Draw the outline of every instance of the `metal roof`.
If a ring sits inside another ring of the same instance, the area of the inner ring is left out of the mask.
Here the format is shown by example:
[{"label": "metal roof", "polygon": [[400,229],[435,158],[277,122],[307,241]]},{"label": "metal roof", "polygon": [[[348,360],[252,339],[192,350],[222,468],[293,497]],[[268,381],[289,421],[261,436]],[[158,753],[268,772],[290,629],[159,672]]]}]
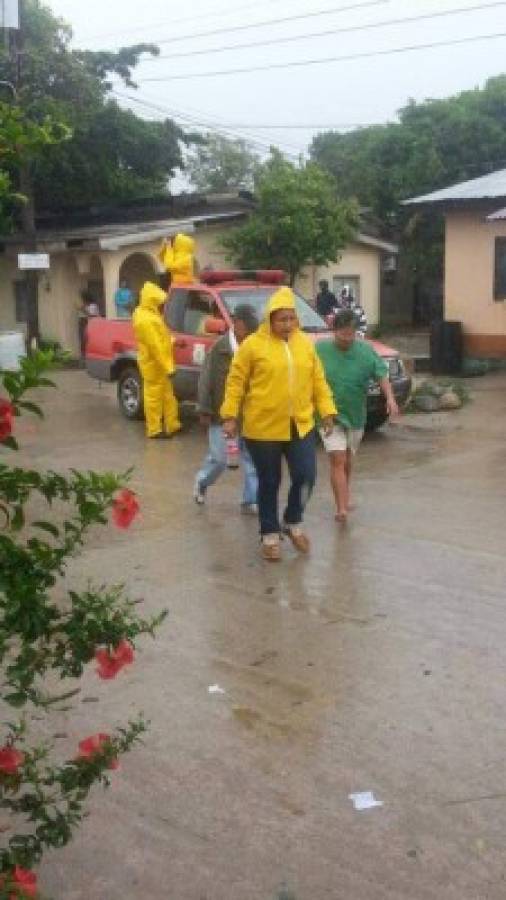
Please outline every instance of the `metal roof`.
[{"label": "metal roof", "polygon": [[502,169],[481,177],[460,183],[444,189],[403,201],[404,205],[459,203],[506,198],[506,169]]},{"label": "metal roof", "polygon": [[500,209],[486,217],[486,221],[490,222],[497,221],[502,221],[506,219],[506,207]]}]

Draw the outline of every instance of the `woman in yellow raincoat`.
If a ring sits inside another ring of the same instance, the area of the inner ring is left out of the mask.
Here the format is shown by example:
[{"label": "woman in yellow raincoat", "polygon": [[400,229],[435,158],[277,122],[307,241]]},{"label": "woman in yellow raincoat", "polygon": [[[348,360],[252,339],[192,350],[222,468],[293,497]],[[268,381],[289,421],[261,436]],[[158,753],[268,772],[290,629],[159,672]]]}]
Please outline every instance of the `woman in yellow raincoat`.
[{"label": "woman in yellow raincoat", "polygon": [[161,314],[161,308],[167,299],[167,294],[154,283],[146,282],[140,293],[140,302],[133,314],[133,323],[134,333],[138,343],[138,365],[143,378],[144,402],[147,436],[151,438],[167,437],[181,430],[178,412],[178,405],[174,393],[171,379],[175,372],[172,337]]},{"label": "woman in yellow raincoat", "polygon": [[[237,420],[242,410],[242,433],[256,468],[259,481],[258,500],[263,557],[275,561],[280,558],[280,532],[284,531],[298,550],[306,553],[309,549],[309,541],[301,526],[304,507],[313,489],[316,477],[315,430],[315,410],[320,415],[323,429],[330,434],[337,411],[319,359],[311,341],[299,328],[293,291],[284,286],[273,294],[266,309],[265,320],[256,333],[242,343],[234,357],[226,384],[224,401],[220,411],[226,434],[231,437],[237,433]],[[282,528],[279,521],[278,504],[283,455],[287,461],[291,483]]]},{"label": "woman in yellow raincoat", "polygon": [[194,275],[194,263],[195,243],[192,238],[184,234],[177,234],[173,239],[171,243],[164,242],[159,252],[158,257],[165,268],[170,274],[173,283],[184,284],[191,283],[195,280]]}]

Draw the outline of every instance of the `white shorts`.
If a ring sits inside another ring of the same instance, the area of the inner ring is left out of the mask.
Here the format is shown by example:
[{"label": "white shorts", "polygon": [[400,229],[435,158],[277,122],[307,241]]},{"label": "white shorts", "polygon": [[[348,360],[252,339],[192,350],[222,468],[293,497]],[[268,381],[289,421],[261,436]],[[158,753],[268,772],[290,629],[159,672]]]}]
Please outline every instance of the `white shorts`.
[{"label": "white shorts", "polygon": [[326,436],[321,428],[320,433],[325,451],[330,454],[337,452],[346,452],[348,449],[352,454],[356,453],[363,437],[364,429],[346,429],[337,422],[331,434]]}]

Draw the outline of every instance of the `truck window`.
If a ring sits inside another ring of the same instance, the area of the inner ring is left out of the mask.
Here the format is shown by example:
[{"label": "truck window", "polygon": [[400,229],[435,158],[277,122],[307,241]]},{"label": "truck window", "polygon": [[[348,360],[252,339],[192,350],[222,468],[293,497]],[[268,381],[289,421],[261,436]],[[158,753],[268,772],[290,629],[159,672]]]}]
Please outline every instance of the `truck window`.
[{"label": "truck window", "polygon": [[205,327],[206,320],[210,317],[217,318],[221,318],[221,314],[216,303],[211,295],[203,291],[189,290],[184,314],[183,329],[183,333],[202,336],[206,334]]},{"label": "truck window", "polygon": [[188,300],[189,291],[186,289],[175,289],[170,293],[168,302],[165,307],[165,319],[170,329],[176,332],[184,332],[184,319],[185,311]]}]

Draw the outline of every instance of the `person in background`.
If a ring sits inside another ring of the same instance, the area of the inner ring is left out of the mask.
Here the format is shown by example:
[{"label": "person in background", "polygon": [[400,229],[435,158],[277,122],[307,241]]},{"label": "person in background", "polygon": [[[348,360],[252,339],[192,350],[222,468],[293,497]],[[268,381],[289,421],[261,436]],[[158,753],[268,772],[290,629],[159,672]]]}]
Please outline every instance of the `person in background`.
[{"label": "person in background", "polygon": [[335,296],[329,289],[329,284],[327,280],[321,280],[319,283],[319,291],[316,297],[316,309],[320,316],[324,318],[334,313],[337,305],[337,301]]},{"label": "person in background", "polygon": [[[204,504],[208,488],[215,483],[227,468],[227,445],[220,416],[220,409],[224,399],[225,385],[233,356],[242,342],[258,328],[258,320],[252,307],[245,304],[236,307],[232,317],[233,329],[217,341],[208,354],[199,380],[198,407],[202,424],[208,426],[209,450],[196,477],[193,496],[198,505]],[[243,439],[239,438],[239,451],[244,473],[244,482],[241,508],[244,513],[256,515],[258,511],[257,503],[258,481],[254,465]]]},{"label": "person in background", "polygon": [[351,310],[355,316],[357,324],[356,331],[356,336],[360,338],[365,338],[367,331],[367,320],[364,309],[356,300],[350,287],[347,285],[342,288],[339,299],[338,309],[343,310]]},{"label": "person in background", "polygon": [[[316,481],[315,425],[314,418],[315,406],[321,418],[324,432],[331,433],[336,409],[319,360],[312,343],[299,327],[293,290],[283,286],[272,295],[267,305],[264,322],[256,332],[243,341],[233,359],[225,387],[225,397],[220,411],[226,436],[232,438],[238,434],[238,420],[242,409],[243,421],[242,432],[256,469],[259,481],[258,500],[263,558],[275,562],[280,559],[280,532],[286,533],[298,551],[309,552],[309,541],[302,528],[303,511]],[[278,498],[281,481],[283,456],[287,461],[290,477],[290,488],[282,526],[279,520]]]},{"label": "person in background", "polygon": [[326,379],[332,391],[334,401],[339,411],[337,421],[331,434],[322,432],[323,444],[329,457],[330,469],[330,479],[337,507],[336,520],[345,524],[351,508],[350,488],[352,472],[352,461],[364,434],[367,412],[367,393],[370,380],[378,381],[386,400],[388,415],[396,417],[399,411],[389,379],[388,366],[365,340],[357,340],[357,324],[354,312],[350,308],[337,312],[334,325],[335,335],[334,341],[318,342],[316,351],[322,363]]},{"label": "person in background", "polygon": [[81,291],[81,302],[77,310],[78,320],[79,343],[82,358],[84,359],[86,351],[86,341],[87,325],[90,318],[100,316],[100,311],[99,307],[87,289]]},{"label": "person in background", "polygon": [[183,284],[192,283],[195,281],[195,242],[192,238],[184,234],[178,234],[169,241],[164,241],[158,255],[159,259],[171,277],[171,283]]},{"label": "person in background", "polygon": [[129,318],[132,312],[134,303],[134,297],[132,292],[125,281],[121,281],[119,286],[115,293],[114,298],[116,309],[117,318]]},{"label": "person in background", "polygon": [[167,294],[154,283],[146,282],[140,293],[140,304],[135,310],[132,317],[134,333],[138,344],[138,362],[143,381],[146,430],[148,438],[157,439],[170,437],[181,430],[178,412],[178,405],[174,393],[172,382],[175,371],[172,337],[164,321],[161,311],[167,299]]}]

